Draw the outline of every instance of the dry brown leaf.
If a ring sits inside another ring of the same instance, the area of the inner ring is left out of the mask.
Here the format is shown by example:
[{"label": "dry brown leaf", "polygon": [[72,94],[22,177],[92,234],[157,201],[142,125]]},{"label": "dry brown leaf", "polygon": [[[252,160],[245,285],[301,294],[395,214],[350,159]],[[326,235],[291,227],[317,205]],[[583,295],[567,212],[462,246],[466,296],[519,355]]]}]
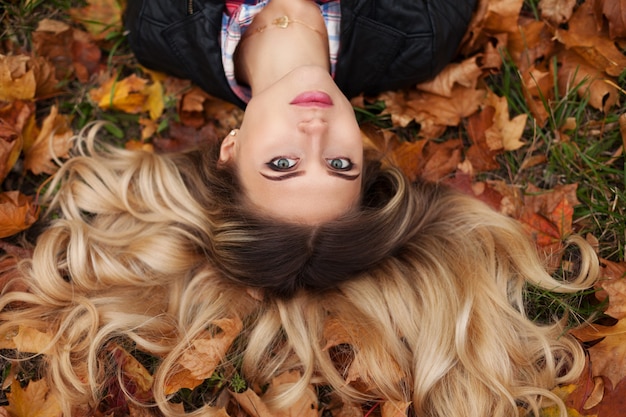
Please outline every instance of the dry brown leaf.
[{"label": "dry brown leaf", "polygon": [[6,176],[17,161],[21,153],[23,145],[23,139],[22,130],[27,119],[32,116],[34,109],[34,105],[30,106],[20,100],[7,103],[0,110],[0,183]]},{"label": "dry brown leaf", "polygon": [[126,383],[133,386],[133,396],[139,400],[150,400],[152,397],[151,390],[153,383],[153,377],[141,363],[132,355],[119,345],[115,344],[111,344],[109,348],[110,353],[120,368],[123,372],[123,376]]},{"label": "dry brown leaf", "polygon": [[452,63],[448,65],[432,80],[417,85],[417,89],[423,91],[447,97],[451,96],[454,85],[459,85],[471,89],[475,89],[478,79],[482,74],[482,70],[478,65],[478,56],[473,56],[459,63]]},{"label": "dry brown leaf", "polygon": [[523,0],[490,0],[488,3],[488,9],[486,13],[484,25],[484,30],[494,33],[507,32],[516,31],[518,19],[523,4]]},{"label": "dry brown leaf", "polygon": [[232,392],[231,394],[235,400],[248,415],[258,417],[276,417],[270,411],[267,406],[255,392],[248,388],[247,390],[241,393]]},{"label": "dry brown leaf", "polygon": [[74,8],[70,9],[70,16],[76,21],[83,24],[95,39],[105,39],[110,33],[122,31],[122,10],[120,4],[117,0],[88,0],[86,6],[81,8]]},{"label": "dry brown leaf", "polygon": [[414,181],[419,177],[422,172],[424,163],[423,150],[428,140],[419,140],[414,142],[402,142],[395,146],[394,147],[391,154],[394,165],[398,166],[411,181]]},{"label": "dry brown leaf", "polygon": [[592,324],[587,325],[581,328],[572,330],[571,333],[580,340],[584,342],[593,341],[604,338],[603,340],[588,349],[590,358],[592,373],[595,376],[606,376],[611,382],[614,387],[626,376],[626,320],[621,319],[613,326],[604,326]]},{"label": "dry brown leaf", "polygon": [[449,97],[443,97],[438,95],[427,93],[420,94],[411,98],[407,102],[407,106],[417,114],[416,121],[422,123],[430,118],[435,124],[445,126],[456,126],[460,123],[461,119],[469,116],[477,111],[486,93],[484,90],[477,90],[460,86],[454,86]]},{"label": "dry brown leaf", "polygon": [[58,114],[58,110],[56,106],[52,106],[50,113],[44,120],[40,131],[32,146],[24,149],[24,168],[32,172],[37,175],[43,173],[51,175],[58,169],[58,165],[53,161],[63,158],[67,158],[70,150],[72,147],[74,134],[69,120],[67,116]]},{"label": "dry brown leaf", "polygon": [[443,142],[438,142],[428,141],[424,147],[421,161],[420,162],[420,171],[416,174],[425,179],[431,181],[438,181],[450,175],[456,170],[462,159],[462,154],[463,144],[461,139],[450,139]]},{"label": "dry brown leaf", "polygon": [[568,21],[572,15],[574,8],[576,5],[576,0],[540,0],[539,5],[542,17],[547,20],[556,25],[562,24]]},{"label": "dry brown leaf", "polygon": [[19,232],[28,228],[37,220],[39,213],[39,207],[33,203],[32,197],[23,195],[18,191],[11,191],[0,194],[0,238],[7,237]]},{"label": "dry brown leaf", "polygon": [[567,185],[560,185],[550,190],[540,190],[532,184],[528,186],[526,192],[522,209],[518,218],[539,249],[545,255],[548,266],[554,268],[559,267],[562,255],[563,242],[572,232],[572,221],[574,207],[580,203],[576,196],[577,183]]},{"label": "dry brown leaf", "polygon": [[174,393],[183,388],[193,388],[197,386],[204,380],[212,375],[216,367],[222,362],[232,343],[241,331],[243,325],[240,319],[236,318],[215,320],[212,324],[218,327],[220,330],[216,335],[209,332],[199,338],[194,340],[190,343],[191,347],[185,352],[177,362],[181,369],[180,371],[170,376],[166,383],[166,394]]},{"label": "dry brown leaf", "polygon": [[29,100],[35,98],[36,86],[36,81],[34,71],[28,67],[31,58],[23,55],[11,56],[0,55],[0,101],[25,100]]},{"label": "dry brown leaf", "polygon": [[595,108],[606,112],[617,103],[618,95],[617,89],[611,84],[605,82],[605,76],[596,68],[588,64],[588,62],[573,52],[569,51],[563,51],[557,56],[561,65],[558,72],[558,76],[559,90],[565,93],[577,87],[577,92],[580,97],[587,97],[591,106]]},{"label": "dry brown leaf", "polygon": [[493,118],[493,124],[491,128],[487,130],[486,134],[488,143],[496,140],[499,142],[497,146],[489,146],[490,150],[502,149],[509,151],[520,149],[525,144],[521,139],[527,120],[527,114],[522,114],[518,115],[511,119],[509,116],[508,102],[506,97],[500,97],[489,90],[485,102],[486,104],[494,107],[495,111]]},{"label": "dry brown leaf", "polygon": [[0,340],[0,348],[5,349],[14,349],[24,353],[32,353],[36,354],[45,353],[46,348],[49,347],[53,339],[53,336],[51,332],[42,332],[38,330],[21,325],[10,334],[5,334]]},{"label": "dry brown leaf", "polygon": [[596,297],[601,301],[605,300],[608,295],[609,299],[609,305],[605,313],[617,319],[621,319],[626,318],[626,262],[612,262],[601,258],[600,263],[601,267],[600,274],[601,278],[597,285],[602,289],[596,292]]},{"label": "dry brown leaf", "polygon": [[621,38],[626,37],[626,3],[622,0],[605,0],[596,2],[602,4],[602,15],[608,20],[609,28],[609,34],[611,39]]},{"label": "dry brown leaf", "polygon": [[520,73],[523,90],[523,94],[527,105],[533,116],[539,126],[544,126],[549,118],[549,114],[544,102],[550,102],[554,95],[554,77],[552,71],[552,66],[549,71],[544,71],[531,66],[528,70]]},{"label": "dry brown leaf", "polygon": [[487,134],[494,124],[494,120],[496,109],[492,106],[487,105],[482,108],[482,110],[470,116],[467,121],[467,130],[471,145],[466,152],[466,157],[469,161],[474,169],[480,172],[492,170],[499,168],[499,165],[495,158],[502,148],[501,140],[496,137],[493,144],[493,136],[491,139]]},{"label": "dry brown leaf", "polygon": [[520,20],[517,30],[509,33],[506,46],[509,54],[521,73],[523,73],[540,61],[552,55],[555,48],[555,42],[553,38],[553,34],[544,21],[539,21],[527,18]]},{"label": "dry brown leaf", "polygon": [[61,417],[61,408],[57,400],[50,390],[45,380],[40,380],[36,381],[30,381],[24,390],[18,381],[14,381],[11,386],[11,392],[7,394],[9,404],[6,409],[11,417]]},{"label": "dry brown leaf", "polygon": [[597,29],[593,8],[591,2],[584,2],[575,12],[568,24],[568,30],[558,29],[555,37],[569,49],[574,51],[586,60],[588,64],[593,66],[599,70],[605,72],[609,75],[617,77],[626,67],[626,58],[616,46],[613,40],[609,39],[607,34]]},{"label": "dry brown leaf", "polygon": [[622,150],[623,148],[626,152],[626,113],[622,113],[619,117],[619,131],[620,135],[622,138]]}]

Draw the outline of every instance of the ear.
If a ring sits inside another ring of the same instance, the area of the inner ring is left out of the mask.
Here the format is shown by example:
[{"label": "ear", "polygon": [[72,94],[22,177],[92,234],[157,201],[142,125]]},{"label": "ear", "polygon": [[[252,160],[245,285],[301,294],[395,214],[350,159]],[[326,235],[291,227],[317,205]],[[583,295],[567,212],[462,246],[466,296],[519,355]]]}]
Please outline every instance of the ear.
[{"label": "ear", "polygon": [[224,138],[221,144],[220,148],[219,163],[222,164],[227,163],[235,158],[236,146],[237,139],[236,138],[237,130],[233,130]]}]

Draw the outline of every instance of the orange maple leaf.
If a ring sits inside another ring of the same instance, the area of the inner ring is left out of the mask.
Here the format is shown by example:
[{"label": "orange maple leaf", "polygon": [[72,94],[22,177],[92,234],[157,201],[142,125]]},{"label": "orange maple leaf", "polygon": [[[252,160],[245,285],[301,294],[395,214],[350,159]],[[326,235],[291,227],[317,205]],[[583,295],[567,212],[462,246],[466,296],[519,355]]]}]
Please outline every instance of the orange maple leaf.
[{"label": "orange maple leaf", "polygon": [[591,369],[594,376],[606,376],[611,382],[613,386],[617,386],[620,381],[626,377],[626,320],[622,319],[617,322],[614,326],[605,326],[593,324],[589,324],[581,328],[572,330],[571,333],[580,340],[584,342],[588,342],[603,339],[588,349],[590,356]]},{"label": "orange maple leaf", "polygon": [[37,220],[39,213],[39,207],[33,203],[32,197],[26,196],[18,191],[11,191],[0,194],[0,238],[10,236],[28,228]]}]

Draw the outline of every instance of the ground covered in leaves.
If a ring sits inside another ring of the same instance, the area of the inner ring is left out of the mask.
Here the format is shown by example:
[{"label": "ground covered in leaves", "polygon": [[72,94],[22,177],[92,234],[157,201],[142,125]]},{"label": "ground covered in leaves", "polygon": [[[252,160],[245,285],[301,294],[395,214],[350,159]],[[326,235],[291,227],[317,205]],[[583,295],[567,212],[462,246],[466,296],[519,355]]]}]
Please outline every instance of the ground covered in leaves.
[{"label": "ground covered in leaves", "polygon": [[[558,388],[556,392],[566,400],[571,416],[615,417],[626,414],[626,265],[624,261],[626,238],[626,117],[622,109],[626,72],[626,3],[622,0],[481,0],[457,59],[435,79],[407,90],[388,92],[377,97],[356,97],[352,103],[372,146],[388,153],[410,178],[420,177],[446,182],[522,222],[555,273],[566,275],[575,262],[564,249],[564,241],[573,233],[584,235],[601,257],[602,279],[593,291],[573,296],[558,296],[529,290],[528,303],[537,321],[568,311],[573,319],[571,333],[585,344],[589,354],[588,370],[578,384]],[[128,47],[121,20],[124,5],[115,0],[58,0],[2,1],[0,46],[0,178],[3,184],[0,196],[0,245],[6,253],[23,257],[24,243],[37,237],[40,208],[36,195],[70,151],[73,135],[92,120],[108,120],[102,139],[123,147],[159,152],[182,150],[203,141],[219,140],[242,119],[240,109],[211,97],[187,82],[139,67]],[[31,368],[4,361],[2,416],[59,416],[58,406],[45,385]],[[145,358],[136,358],[119,345],[113,357],[123,363],[128,379],[149,398],[151,379]],[[36,353],[48,335],[21,328],[0,339],[0,348]],[[221,373],[212,369],[204,383],[206,395],[217,395],[224,386],[245,397],[249,391],[236,372]],[[115,404],[115,415],[138,415],[131,404]],[[575,325],[594,311],[599,319],[594,324]],[[383,408],[375,412],[388,417],[405,413]],[[204,401],[189,395],[185,402]],[[262,411],[263,403],[257,397],[256,407]],[[554,410],[545,409],[545,416],[554,415]],[[322,407],[309,415],[323,414]]]}]

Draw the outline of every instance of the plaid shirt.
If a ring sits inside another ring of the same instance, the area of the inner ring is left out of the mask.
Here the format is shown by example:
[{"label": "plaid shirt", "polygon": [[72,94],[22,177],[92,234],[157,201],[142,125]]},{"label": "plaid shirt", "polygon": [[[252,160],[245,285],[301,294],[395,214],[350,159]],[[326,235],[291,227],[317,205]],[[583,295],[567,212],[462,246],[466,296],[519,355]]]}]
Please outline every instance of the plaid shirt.
[{"label": "plaid shirt", "polygon": [[[226,77],[233,92],[244,101],[248,102],[251,97],[250,89],[237,83],[235,76],[233,56],[239,40],[256,15],[265,7],[270,0],[228,0],[222,18],[221,42],[222,56],[222,61]],[[335,68],[339,47],[340,25],[341,12],[339,0],[315,0],[318,4],[322,13],[327,29],[329,41],[331,75],[335,75]]]}]

